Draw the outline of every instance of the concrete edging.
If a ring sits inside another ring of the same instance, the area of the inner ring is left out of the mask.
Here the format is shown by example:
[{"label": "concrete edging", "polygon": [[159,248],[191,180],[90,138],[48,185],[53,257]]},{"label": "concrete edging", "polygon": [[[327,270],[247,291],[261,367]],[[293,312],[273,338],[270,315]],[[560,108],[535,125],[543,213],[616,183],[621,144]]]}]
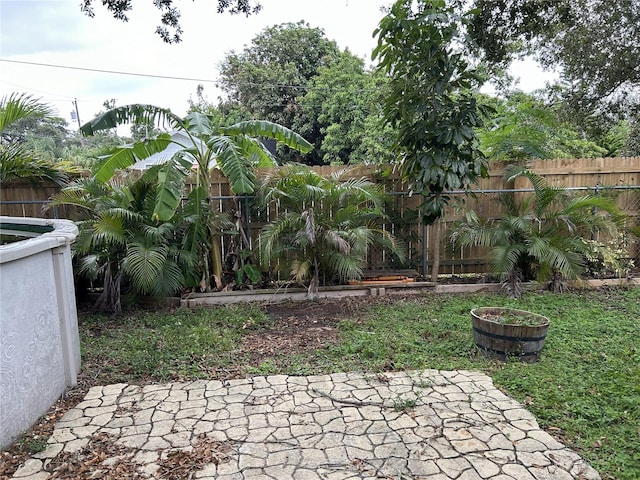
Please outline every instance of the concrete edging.
[{"label": "concrete edging", "polygon": [[[430,291],[437,293],[456,293],[497,292],[502,290],[501,283],[455,284],[436,284],[432,282],[416,282],[414,283],[390,283],[384,286],[347,285],[324,287],[320,287],[318,298],[342,298],[354,296],[378,296],[412,294],[420,294]],[[190,308],[201,306],[222,305],[245,302],[278,303],[289,301],[301,301],[308,300],[307,290],[303,288],[282,288],[278,290],[268,289],[191,294],[180,300],[180,306]],[[590,287],[597,288],[604,286],[640,286],[640,278],[627,278],[623,279],[608,279],[588,280],[572,283],[572,286],[578,287],[586,285]],[[531,282],[524,285],[525,290],[531,291],[541,288],[537,282]]]}]

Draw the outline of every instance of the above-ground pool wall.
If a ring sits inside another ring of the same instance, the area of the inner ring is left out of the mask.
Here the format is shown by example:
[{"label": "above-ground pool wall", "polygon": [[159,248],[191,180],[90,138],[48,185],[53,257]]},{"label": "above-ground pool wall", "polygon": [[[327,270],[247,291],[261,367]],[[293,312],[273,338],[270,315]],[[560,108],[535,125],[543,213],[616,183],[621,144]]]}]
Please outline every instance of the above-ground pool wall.
[{"label": "above-ground pool wall", "polygon": [[0,217],[0,225],[52,225],[53,231],[0,247],[0,447],[6,446],[36,421],[61,395],[67,387],[76,386],[80,364],[80,351],[70,246],[78,232],[72,222],[5,217]]}]

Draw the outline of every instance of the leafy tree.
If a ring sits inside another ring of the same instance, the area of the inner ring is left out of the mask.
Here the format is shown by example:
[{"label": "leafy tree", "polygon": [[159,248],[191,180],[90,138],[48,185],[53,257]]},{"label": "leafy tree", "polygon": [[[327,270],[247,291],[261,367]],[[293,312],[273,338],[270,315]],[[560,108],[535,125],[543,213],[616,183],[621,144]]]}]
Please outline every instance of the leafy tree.
[{"label": "leafy tree", "polygon": [[[311,79],[307,92],[300,100],[302,111],[296,130],[308,138],[316,138],[316,149],[323,163],[338,164],[391,163],[394,159],[391,149],[393,133],[390,128],[383,123],[381,118],[380,97],[386,85],[386,77],[378,73],[367,72],[364,67],[364,61],[349,52],[341,52],[337,61],[328,65],[319,67],[317,75]],[[319,135],[311,130],[320,127]]]},{"label": "leafy tree", "polygon": [[71,135],[67,128],[67,123],[64,119],[50,115],[32,115],[22,118],[11,123],[2,133],[3,141],[9,142],[21,142],[30,144],[32,150],[38,150],[52,160],[59,157]]},{"label": "leafy tree", "polygon": [[[46,180],[62,183],[68,179],[68,173],[75,171],[70,166],[56,163],[51,155],[42,154],[43,146],[34,143],[34,137],[30,137],[30,132],[43,124],[50,131],[60,132],[57,127],[61,123],[53,117],[50,107],[29,95],[14,93],[3,97],[0,101],[0,182],[22,179],[33,181]],[[57,147],[54,140],[53,148]]]},{"label": "leafy tree", "polygon": [[105,155],[121,144],[131,139],[116,136],[111,132],[99,132],[95,135],[85,139],[80,132],[74,132],[68,137],[63,144],[62,150],[57,153],[59,159],[80,168],[92,170],[103,161]]},{"label": "leafy tree", "polygon": [[188,101],[189,107],[188,112],[199,112],[207,115],[212,119],[212,123],[216,125],[229,125],[253,119],[253,117],[244,109],[239,104],[228,101],[219,101],[217,105],[210,101],[206,95],[202,84],[198,84],[195,99],[191,96]]},{"label": "leafy tree", "polygon": [[608,157],[628,156],[627,147],[632,135],[632,123],[626,120],[622,120],[609,126],[608,128],[596,141],[605,151],[603,156]]},{"label": "leafy tree", "polygon": [[496,218],[482,218],[473,210],[466,210],[464,220],[457,227],[451,239],[458,246],[489,246],[491,262],[496,272],[503,274],[504,286],[514,296],[519,297],[522,293],[521,282],[536,279],[541,282],[550,280],[550,288],[555,291],[562,288],[562,279],[575,279],[581,274],[585,266],[585,254],[589,249],[589,243],[585,240],[600,231],[615,235],[615,230],[623,225],[624,215],[612,200],[603,197],[589,195],[578,197],[570,197],[566,189],[549,186],[544,178],[528,170],[515,166],[507,170],[506,182],[522,177],[531,181],[534,192],[521,198],[515,193],[504,193],[499,197],[504,211]]},{"label": "leafy tree", "polygon": [[[156,29],[156,33],[167,43],[177,43],[181,41],[181,36],[183,32],[180,25],[180,11],[175,5],[173,0],[154,0],[155,7],[159,9],[161,15],[160,19],[161,23]],[[243,13],[248,15],[259,12],[261,8],[260,4],[256,1],[252,0],[218,0],[218,14],[227,11],[233,14]],[[133,0],[101,0],[101,2],[113,16],[115,19],[126,22],[128,19],[127,13],[132,9]],[[95,13],[93,8],[94,0],[82,0],[80,5],[83,12],[90,17],[93,17]]]},{"label": "leafy tree", "polygon": [[259,200],[264,206],[277,202],[283,214],[265,227],[260,234],[260,249],[262,264],[271,265],[276,261],[281,269],[288,267],[292,277],[301,284],[309,279],[308,294],[309,298],[317,298],[320,283],[360,278],[365,265],[368,248],[373,242],[382,245],[401,257],[403,252],[389,232],[380,228],[377,222],[385,216],[382,211],[383,193],[379,186],[365,179],[346,179],[347,170],[334,173],[326,179],[306,166],[292,164],[278,169],[270,175],[266,176],[258,191]]},{"label": "leafy tree", "polygon": [[[238,195],[251,194],[254,189],[255,180],[254,167],[261,165],[273,165],[274,159],[257,137],[272,138],[300,151],[308,151],[312,146],[296,133],[280,125],[265,121],[242,122],[228,127],[214,125],[210,116],[197,112],[193,112],[182,118],[165,109],[149,105],[133,104],[107,111],[81,127],[82,132],[87,135],[122,124],[148,122],[165,125],[176,131],[184,133],[190,140],[189,145],[183,145],[166,133],[116,148],[95,173],[96,180],[105,182],[112,178],[117,169],[122,169],[165,149],[171,144],[177,144],[180,148],[173,158],[161,167],[152,217],[160,221],[170,221],[175,215],[182,199],[182,188],[176,188],[176,176],[182,183],[193,167],[197,168],[197,183],[188,200],[195,224],[192,242],[187,248],[192,253],[200,252],[207,257],[202,260],[206,288],[210,288],[212,279],[220,289],[222,278],[222,262],[219,244],[219,231],[207,223],[209,214],[201,207],[207,203],[209,183],[209,170],[217,165],[229,179],[232,192]],[[203,250],[202,244],[209,246]]]},{"label": "leafy tree", "polygon": [[630,124],[630,132],[626,142],[623,150],[623,154],[627,156],[640,156],[640,117]]},{"label": "leafy tree", "polygon": [[[221,73],[219,87],[227,94],[226,105],[239,107],[243,118],[262,118],[282,125],[295,130],[300,130],[302,125],[308,124],[304,129],[305,138],[315,145],[321,129],[313,118],[301,118],[300,97],[304,95],[311,79],[317,75],[320,67],[329,65],[337,60],[340,51],[335,43],[327,39],[322,29],[312,28],[306,23],[302,21],[297,23],[287,23],[267,28],[255,37],[242,53],[230,52],[221,64]],[[319,154],[315,152],[305,158],[305,163],[315,164],[322,163]],[[293,154],[284,157],[289,160],[298,160]]]},{"label": "leafy tree", "polygon": [[544,66],[558,70],[566,86],[564,94],[574,109],[581,112],[593,112],[595,107],[612,106],[617,108],[638,105],[637,89],[640,84],[640,71],[637,67],[640,56],[640,35],[636,26],[640,23],[640,2],[636,0],[614,1],[604,0],[474,0],[475,15],[468,31],[484,54],[484,59],[495,65],[504,66],[513,58],[523,54],[532,54]]},{"label": "leafy tree", "polygon": [[439,265],[439,220],[449,199],[443,192],[466,187],[487,171],[487,162],[478,147],[474,129],[482,125],[482,116],[486,109],[479,104],[470,90],[479,83],[478,78],[469,67],[462,54],[455,50],[456,42],[462,41],[457,23],[462,20],[455,16],[453,10],[442,0],[426,1],[397,0],[374,32],[378,37],[378,44],[372,55],[379,60],[379,67],[390,77],[388,93],[383,105],[383,117],[397,131],[394,148],[401,159],[402,174],[410,183],[411,189],[426,197],[422,207],[423,223],[428,224],[436,223],[436,247],[433,252],[432,279],[437,280]]},{"label": "leafy tree", "polygon": [[[609,153],[607,149],[584,137],[571,125],[562,119],[555,108],[548,107],[537,97],[519,92],[514,92],[505,100],[495,98],[485,101],[492,104],[495,112],[482,128],[477,130],[480,143],[480,149],[490,160],[518,160],[536,158],[591,158],[605,156]],[[613,134],[607,143],[611,148],[615,148]]]}]

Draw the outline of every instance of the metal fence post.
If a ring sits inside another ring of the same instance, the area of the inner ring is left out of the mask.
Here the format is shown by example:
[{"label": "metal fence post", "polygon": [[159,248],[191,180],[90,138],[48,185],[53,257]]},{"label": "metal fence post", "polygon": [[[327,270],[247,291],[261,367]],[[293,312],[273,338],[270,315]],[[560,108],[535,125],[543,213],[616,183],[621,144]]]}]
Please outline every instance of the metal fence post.
[{"label": "metal fence post", "polygon": [[427,227],[423,222],[422,227],[422,262],[423,276],[426,280],[427,276]]},{"label": "metal fence post", "polygon": [[251,229],[250,223],[249,206],[249,195],[243,195],[244,211],[243,213],[245,218],[246,231],[246,235],[249,242],[248,248],[250,249],[252,248]]}]

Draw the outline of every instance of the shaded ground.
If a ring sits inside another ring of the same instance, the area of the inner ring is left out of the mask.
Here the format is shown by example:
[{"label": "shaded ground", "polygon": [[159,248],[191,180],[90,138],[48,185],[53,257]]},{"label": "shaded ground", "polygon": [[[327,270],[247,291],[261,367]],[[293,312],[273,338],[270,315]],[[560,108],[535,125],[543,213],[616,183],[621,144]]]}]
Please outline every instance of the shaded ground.
[{"label": "shaded ground", "polygon": [[[243,336],[238,353],[240,357],[248,358],[253,365],[259,365],[264,359],[273,357],[274,353],[280,352],[288,355],[316,350],[324,345],[338,342],[337,324],[344,318],[357,318],[364,305],[371,306],[374,302],[388,304],[396,300],[386,297],[350,297],[337,301],[330,300],[314,302],[289,302],[280,304],[264,305],[264,309],[274,321],[272,328],[262,329]],[[78,377],[78,386],[70,390],[20,439],[0,454],[0,480],[8,479],[23,462],[31,455],[42,448],[51,434],[55,423],[64,413],[82,400],[89,388],[93,386],[114,383],[121,379],[110,380],[102,366],[85,363]],[[212,372],[211,379],[223,379],[243,377],[247,373],[240,369]]]}]

